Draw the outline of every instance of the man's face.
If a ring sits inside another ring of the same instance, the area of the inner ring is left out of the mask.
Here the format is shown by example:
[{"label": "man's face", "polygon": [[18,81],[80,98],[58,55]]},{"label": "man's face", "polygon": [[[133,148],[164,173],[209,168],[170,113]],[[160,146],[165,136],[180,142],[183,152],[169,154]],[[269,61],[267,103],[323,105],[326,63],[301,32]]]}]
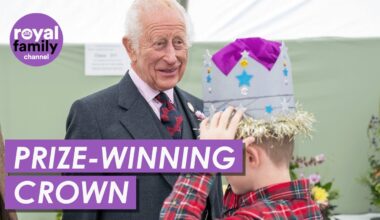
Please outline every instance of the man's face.
[{"label": "man's face", "polygon": [[133,53],[129,53],[132,61],[132,66],[138,75],[152,88],[160,91],[172,88],[180,81],[185,71],[188,55],[188,47],[186,39],[186,30],[183,18],[181,16],[177,11],[172,9],[162,8],[162,10],[157,10],[149,14],[144,14],[141,21],[142,27],[142,32],[139,41],[139,49]]}]

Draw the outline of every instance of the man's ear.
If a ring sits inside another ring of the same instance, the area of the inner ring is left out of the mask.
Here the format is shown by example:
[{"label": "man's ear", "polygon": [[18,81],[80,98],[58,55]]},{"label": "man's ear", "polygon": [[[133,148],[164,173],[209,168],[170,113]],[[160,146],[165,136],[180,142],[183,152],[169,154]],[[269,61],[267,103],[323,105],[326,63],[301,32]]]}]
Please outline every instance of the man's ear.
[{"label": "man's ear", "polygon": [[258,147],[253,147],[252,145],[245,147],[246,151],[246,156],[247,164],[252,167],[255,168],[257,168],[260,164],[260,154],[259,149],[256,148]]},{"label": "man's ear", "polygon": [[136,56],[136,52],[132,45],[132,41],[126,36],[124,36],[122,40],[122,42],[132,62],[135,62],[137,60]]}]

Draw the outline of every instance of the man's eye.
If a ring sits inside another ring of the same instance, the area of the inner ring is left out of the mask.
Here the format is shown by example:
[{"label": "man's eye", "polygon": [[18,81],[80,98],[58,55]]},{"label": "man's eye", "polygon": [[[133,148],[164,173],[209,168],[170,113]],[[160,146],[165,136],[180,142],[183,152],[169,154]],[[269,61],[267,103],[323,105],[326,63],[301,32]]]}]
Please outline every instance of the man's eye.
[{"label": "man's eye", "polygon": [[186,47],[185,42],[184,40],[180,39],[175,39],[173,43],[175,48],[178,49],[184,49]]},{"label": "man's eye", "polygon": [[179,39],[175,39],[177,40],[174,40],[174,44],[179,46],[184,44],[183,40]]},{"label": "man's eye", "polygon": [[159,48],[161,48],[165,46],[165,42],[163,41],[159,41],[154,43],[154,47]]}]

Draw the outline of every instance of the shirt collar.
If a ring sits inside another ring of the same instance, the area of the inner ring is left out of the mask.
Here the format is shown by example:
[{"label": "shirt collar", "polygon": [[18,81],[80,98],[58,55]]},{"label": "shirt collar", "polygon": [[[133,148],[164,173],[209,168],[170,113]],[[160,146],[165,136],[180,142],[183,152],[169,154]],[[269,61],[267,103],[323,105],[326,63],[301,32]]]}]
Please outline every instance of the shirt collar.
[{"label": "shirt collar", "polygon": [[237,195],[233,193],[231,187],[229,186],[224,197],[224,203],[227,207],[224,208],[228,209],[233,209],[251,205],[255,203],[259,200],[269,200],[273,201],[278,200],[306,199],[311,197],[310,196],[309,181],[306,179],[302,179],[293,181],[277,184],[258,189],[258,190],[241,195]]},{"label": "shirt collar", "polygon": [[[146,82],[142,80],[138,74],[131,68],[129,70],[129,74],[133,82],[136,86],[139,91],[146,101],[149,102],[153,100],[154,98],[161,92],[157,90],[150,87]],[[172,103],[174,103],[174,89],[173,88],[163,91],[169,98]]]}]

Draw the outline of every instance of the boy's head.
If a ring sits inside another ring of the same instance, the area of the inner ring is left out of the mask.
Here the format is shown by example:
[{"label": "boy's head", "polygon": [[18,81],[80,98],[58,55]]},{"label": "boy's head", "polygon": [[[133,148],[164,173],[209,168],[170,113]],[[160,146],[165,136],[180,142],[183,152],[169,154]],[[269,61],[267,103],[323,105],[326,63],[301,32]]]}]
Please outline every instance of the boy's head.
[{"label": "boy's head", "polygon": [[250,150],[254,150],[261,151],[261,152],[266,154],[266,155],[270,161],[270,162],[279,167],[284,166],[288,167],[293,155],[294,145],[294,141],[292,138],[286,137],[285,138],[278,140],[274,138],[263,138],[260,140],[255,140],[254,142],[247,146],[246,151],[249,157]]},{"label": "boy's head", "polygon": [[292,69],[287,47],[284,43],[258,38],[240,38],[226,45],[212,55],[208,52],[204,55],[203,95],[205,114],[212,116],[215,112],[222,111],[228,105],[246,109],[237,130],[235,139],[244,139],[251,136],[257,140],[245,145],[245,176],[231,176],[227,177],[235,193],[240,194],[273,184],[290,181],[289,170],[289,163],[291,159],[294,145],[293,139],[295,135],[302,134],[307,136],[311,134],[314,119],[313,115],[299,108],[296,104],[293,92]]},{"label": "boy's head", "polygon": [[235,194],[242,194],[270,185],[291,180],[290,179],[289,174],[289,164],[292,158],[294,146],[294,140],[288,136],[280,140],[273,138],[263,138],[260,140],[254,140],[252,137],[244,139],[245,147],[245,171],[244,175],[239,175],[225,176]]}]

